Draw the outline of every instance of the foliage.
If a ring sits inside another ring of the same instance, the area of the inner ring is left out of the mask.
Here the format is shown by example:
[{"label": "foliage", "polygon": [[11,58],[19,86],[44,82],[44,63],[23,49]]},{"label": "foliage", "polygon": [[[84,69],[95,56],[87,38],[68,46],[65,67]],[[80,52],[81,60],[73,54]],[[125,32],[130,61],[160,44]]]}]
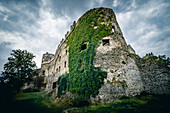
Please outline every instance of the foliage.
[{"label": "foliage", "polygon": [[88,106],[89,104],[88,98],[84,97],[84,95],[80,95],[72,100],[73,106],[78,107]]},{"label": "foliage", "polygon": [[132,98],[127,98],[125,97],[121,100],[116,102],[108,103],[103,103],[93,104],[89,106],[80,108],[75,110],[70,111],[70,113],[169,113],[170,111],[169,107],[170,101],[170,96],[162,95],[163,96],[151,95],[142,95]]},{"label": "foliage", "polygon": [[148,54],[146,54],[143,58],[143,59],[148,60],[154,61],[165,65],[166,66],[170,65],[170,58],[168,58],[170,57],[166,58],[166,55],[161,55],[155,56],[152,52]]},{"label": "foliage", "polygon": [[1,82],[0,83],[1,85],[6,86],[11,90],[17,92],[15,91],[19,91],[19,90],[25,83],[29,83],[32,79],[32,77],[35,73],[35,71],[32,71],[35,69],[36,65],[34,61],[32,61],[35,56],[31,53],[27,52],[27,50],[23,50],[17,49],[19,50],[12,50],[11,56],[8,58],[8,62],[4,65],[4,71],[2,73],[2,77],[0,79]]},{"label": "foliage", "polygon": [[66,73],[62,75],[58,78],[57,84],[58,86],[58,94],[57,94],[59,97],[64,94],[65,94],[68,89],[66,89],[70,86],[69,85],[68,81],[69,75],[70,74]]},{"label": "foliage", "polygon": [[[78,24],[73,27],[74,28],[68,38],[67,42],[67,46],[69,46],[69,90],[73,93],[78,93],[79,95],[83,95],[87,97],[90,97],[90,95],[94,96],[98,94],[98,91],[101,86],[104,82],[103,82],[107,75],[107,73],[100,70],[102,69],[98,68],[94,68],[93,63],[94,57],[96,53],[95,49],[98,45],[99,39],[100,41],[103,37],[108,36],[112,34],[112,26],[110,23],[109,25],[101,24],[101,22],[105,21],[104,19],[104,15],[101,14],[105,13],[100,9],[96,9],[97,11],[91,10],[86,13],[78,20]],[[82,50],[82,48],[81,50],[82,44],[86,44],[87,48]],[[97,29],[94,29],[94,26],[97,26]],[[108,21],[110,20],[105,20]]]}]

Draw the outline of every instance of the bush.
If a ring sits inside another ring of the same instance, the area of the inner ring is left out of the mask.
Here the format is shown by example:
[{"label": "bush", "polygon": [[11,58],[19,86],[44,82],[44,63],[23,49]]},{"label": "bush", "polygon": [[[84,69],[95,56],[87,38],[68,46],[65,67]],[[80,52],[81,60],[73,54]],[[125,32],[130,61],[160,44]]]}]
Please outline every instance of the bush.
[{"label": "bush", "polygon": [[58,94],[57,94],[59,97],[64,94],[65,94],[68,89],[68,84],[69,86],[68,81],[69,75],[70,74],[66,73],[62,75],[58,78],[57,84],[58,86]]},{"label": "bush", "polygon": [[78,107],[88,106],[89,104],[89,102],[87,98],[82,95],[81,95],[77,97],[72,100],[73,106]]}]

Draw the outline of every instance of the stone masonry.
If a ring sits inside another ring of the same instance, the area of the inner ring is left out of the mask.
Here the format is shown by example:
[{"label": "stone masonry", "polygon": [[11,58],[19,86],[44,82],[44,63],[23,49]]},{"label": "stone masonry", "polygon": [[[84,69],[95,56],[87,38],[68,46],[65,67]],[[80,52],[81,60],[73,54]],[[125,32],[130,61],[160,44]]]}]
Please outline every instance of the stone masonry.
[{"label": "stone masonry", "polygon": [[[103,24],[112,24],[113,28],[112,30],[113,34],[105,37],[98,42],[99,46],[97,46],[93,64],[95,67],[99,67],[102,70],[107,72],[107,77],[104,81],[104,85],[99,89],[99,94],[94,98],[91,97],[91,101],[94,102],[98,101],[102,102],[106,102],[115,101],[123,96],[127,96],[131,97],[139,94],[144,91],[149,93],[160,94],[170,94],[170,69],[154,62],[148,61],[144,61],[136,54],[134,49],[129,45],[127,45],[120,28],[116,20],[116,16],[112,14],[112,17],[110,13],[114,13],[109,11],[112,10],[107,8],[103,9],[100,10],[105,10],[106,14],[106,18],[112,18],[113,22],[112,21],[100,23]],[[72,25],[70,32],[66,32],[65,39],[63,39],[58,46],[55,54],[48,54],[50,53],[43,54],[40,76],[45,76],[46,91],[50,91],[56,87],[56,82],[60,76],[66,72],[69,73],[68,60],[69,54],[68,49],[70,49],[66,45],[67,38],[72,31]],[[73,22],[74,25],[80,22]],[[94,29],[97,29],[97,26],[94,26]]]}]

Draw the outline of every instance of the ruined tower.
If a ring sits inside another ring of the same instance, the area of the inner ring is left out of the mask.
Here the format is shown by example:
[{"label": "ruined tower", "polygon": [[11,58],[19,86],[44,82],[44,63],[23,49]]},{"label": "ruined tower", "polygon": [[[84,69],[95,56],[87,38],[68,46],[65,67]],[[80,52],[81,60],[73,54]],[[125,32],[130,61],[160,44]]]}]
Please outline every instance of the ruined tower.
[{"label": "ruined tower", "polygon": [[[159,70],[160,67],[156,64],[152,64],[152,68],[156,68],[155,71],[146,72],[141,69],[141,65],[145,65],[146,67],[149,65],[147,62],[143,62],[139,56],[135,54],[135,50],[131,46],[127,44],[124,38],[121,30],[116,19],[116,17],[112,9],[106,8],[95,8],[88,11],[82,16],[81,16],[77,22],[73,22],[70,31],[66,33],[65,38],[60,42],[54,55],[48,53],[44,54],[41,67],[41,71],[40,75],[45,76],[46,91],[56,88],[56,82],[60,76],[66,72],[70,74],[68,80],[69,84],[68,88],[70,92],[81,94],[89,95],[94,97],[91,97],[91,101],[114,101],[118,98],[125,96],[134,96],[139,94],[143,91],[151,92],[159,94],[162,93],[169,93],[169,85],[167,85],[167,81],[169,81],[169,70],[163,67]],[[164,71],[163,77],[154,77],[157,73]],[[148,81],[152,81],[152,84],[145,85]],[[161,84],[157,84],[158,81],[162,81]],[[153,86],[155,85],[159,86],[159,88]],[[155,92],[158,88],[160,91]]]}]

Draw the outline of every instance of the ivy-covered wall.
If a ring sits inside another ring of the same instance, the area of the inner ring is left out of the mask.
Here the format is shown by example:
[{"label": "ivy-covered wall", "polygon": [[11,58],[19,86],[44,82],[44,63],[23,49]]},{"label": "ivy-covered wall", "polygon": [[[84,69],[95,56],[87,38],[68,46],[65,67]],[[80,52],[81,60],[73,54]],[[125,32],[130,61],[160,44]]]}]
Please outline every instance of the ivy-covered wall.
[{"label": "ivy-covered wall", "polygon": [[68,38],[67,42],[67,46],[69,46],[69,89],[72,93],[76,93],[80,95],[85,95],[83,96],[89,97],[90,95],[94,96],[98,94],[98,91],[101,86],[104,82],[104,78],[108,77],[107,76],[107,73],[103,71],[99,68],[95,68],[93,64],[94,57],[96,53],[95,49],[98,45],[99,40],[100,40],[104,37],[113,34],[112,27],[111,19],[113,19],[114,15],[113,11],[111,9],[103,8],[99,8],[97,9],[93,9],[84,14],[78,21],[77,24],[74,24],[72,31]]}]

